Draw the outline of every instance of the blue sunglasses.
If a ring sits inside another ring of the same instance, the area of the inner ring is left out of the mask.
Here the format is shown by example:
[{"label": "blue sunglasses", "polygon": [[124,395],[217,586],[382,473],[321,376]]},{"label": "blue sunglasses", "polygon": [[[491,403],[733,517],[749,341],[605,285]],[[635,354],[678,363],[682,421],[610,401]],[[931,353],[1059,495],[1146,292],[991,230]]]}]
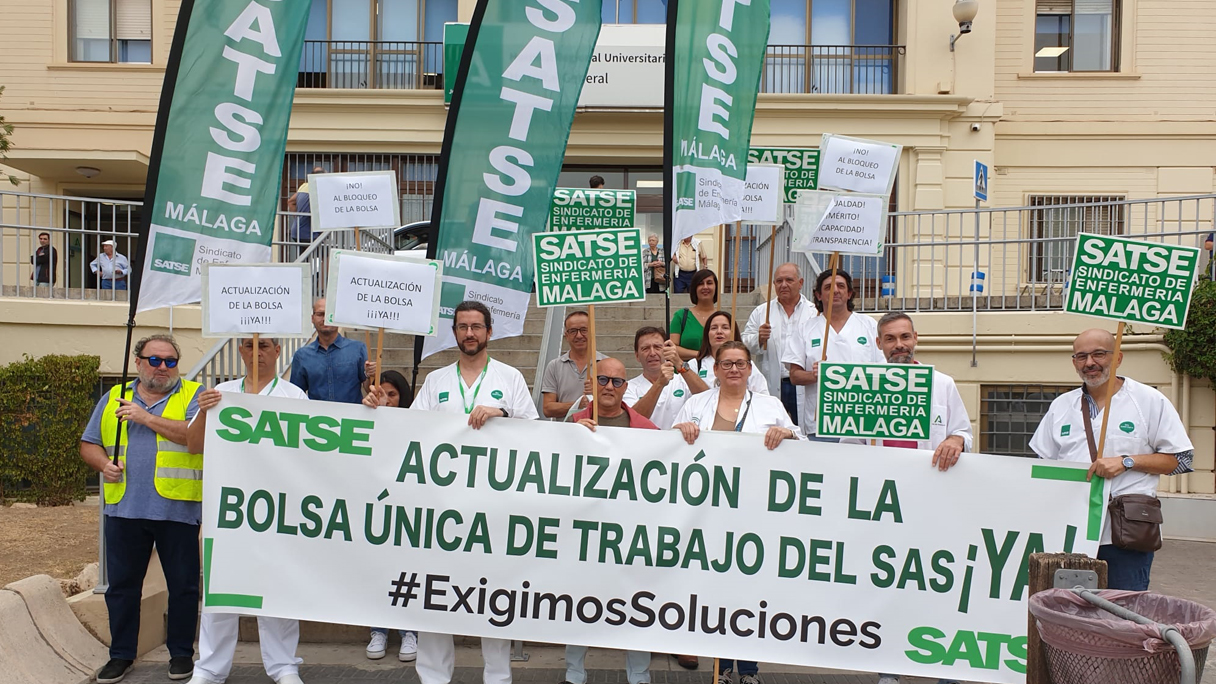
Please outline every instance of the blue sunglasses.
[{"label": "blue sunglasses", "polygon": [[138,358],[146,361],[154,368],[159,368],[163,363],[166,367],[171,369],[176,367],[179,360],[176,358],[168,357],[150,356],[146,357],[140,356]]}]

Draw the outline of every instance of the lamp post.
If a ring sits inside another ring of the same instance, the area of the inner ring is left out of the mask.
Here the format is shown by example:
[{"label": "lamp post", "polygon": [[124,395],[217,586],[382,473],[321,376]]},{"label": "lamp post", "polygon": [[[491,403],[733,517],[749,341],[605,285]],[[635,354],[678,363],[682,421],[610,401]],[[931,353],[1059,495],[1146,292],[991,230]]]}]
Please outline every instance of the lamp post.
[{"label": "lamp post", "polygon": [[951,53],[955,51],[955,42],[962,35],[972,32],[972,23],[978,12],[979,6],[978,0],[956,0],[952,8],[952,13],[959,26],[959,34],[951,34],[949,44]]}]

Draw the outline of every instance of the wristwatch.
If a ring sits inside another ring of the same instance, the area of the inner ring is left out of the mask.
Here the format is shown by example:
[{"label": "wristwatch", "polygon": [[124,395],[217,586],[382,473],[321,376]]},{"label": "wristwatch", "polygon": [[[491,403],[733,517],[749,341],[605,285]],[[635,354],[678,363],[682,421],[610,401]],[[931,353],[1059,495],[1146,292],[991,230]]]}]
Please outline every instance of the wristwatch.
[{"label": "wristwatch", "polygon": [[684,361],[680,367],[676,369],[678,374],[682,374],[691,370],[691,368],[687,361]]},{"label": "wristwatch", "polygon": [[505,408],[500,407],[500,410],[504,418],[508,418],[511,416],[510,415],[507,409]]},{"label": "wristwatch", "polygon": [[1134,468],[1135,464],[1133,457],[1129,456],[1124,456],[1122,459],[1122,464],[1126,471],[1130,470]]}]

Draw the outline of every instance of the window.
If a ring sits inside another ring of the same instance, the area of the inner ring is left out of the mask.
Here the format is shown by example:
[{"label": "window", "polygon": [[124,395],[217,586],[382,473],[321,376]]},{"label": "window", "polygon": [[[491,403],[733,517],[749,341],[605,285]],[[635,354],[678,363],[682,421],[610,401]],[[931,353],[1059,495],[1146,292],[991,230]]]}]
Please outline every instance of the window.
[{"label": "window", "polygon": [[1036,454],[1029,447],[1030,440],[1053,400],[1078,386],[1038,385],[985,385],[980,389],[982,393],[979,448],[982,453],[1019,456],[1035,458]]},{"label": "window", "polygon": [[1062,285],[1066,283],[1076,236],[1080,232],[1108,235],[1124,234],[1125,205],[1119,203],[1125,198],[1118,196],[1040,196],[1030,196],[1029,206],[1041,208],[1030,213],[1030,235],[1032,239],[1029,274],[1031,282]]},{"label": "window", "polygon": [[1036,9],[1034,67],[1035,72],[1109,72],[1118,70],[1119,0],[1037,0]]},{"label": "window", "polygon": [[75,62],[132,63],[151,63],[151,0],[71,0],[70,28],[71,32],[70,59]]},{"label": "window", "polygon": [[666,0],[603,0],[601,12],[603,23],[620,24],[658,24],[665,23],[666,15]]},{"label": "window", "polygon": [[788,93],[850,93],[881,94],[893,92],[895,60],[900,51],[893,43],[895,36],[895,0],[771,0],[769,46],[761,92]]}]

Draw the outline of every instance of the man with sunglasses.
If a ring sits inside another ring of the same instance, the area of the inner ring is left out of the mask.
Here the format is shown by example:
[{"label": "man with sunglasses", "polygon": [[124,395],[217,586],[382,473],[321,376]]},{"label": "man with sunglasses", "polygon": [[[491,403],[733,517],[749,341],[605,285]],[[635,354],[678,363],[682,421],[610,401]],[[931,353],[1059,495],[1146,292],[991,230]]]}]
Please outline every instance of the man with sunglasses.
[{"label": "man with sunglasses", "polygon": [[120,682],[136,660],[143,581],[155,545],[169,591],[166,644],[170,655],[169,679],[182,680],[192,677],[200,579],[199,538],[201,515],[203,457],[187,449],[187,424],[199,410],[197,400],[200,384],[179,378],[180,349],[171,335],[151,335],[135,343],[137,379],[125,386],[116,385],[97,405],[81,439],[81,459],[103,475],[104,528],[109,585],[105,596],[111,633],[110,659],[95,675],[100,684]]},{"label": "man with sunglasses", "polygon": [[[542,379],[542,407],[545,417],[560,420],[565,419],[576,404],[583,404],[585,394],[590,355],[589,316],[587,312],[579,310],[567,313],[564,325],[564,336],[569,347],[568,351],[547,364]],[[597,352],[596,361],[603,360],[605,356]]]},{"label": "man with sunglasses", "polygon": [[[1111,479],[1109,496],[1142,495],[1155,498],[1160,476],[1192,472],[1193,447],[1184,424],[1168,399],[1154,388],[1112,373],[1123,359],[1114,353],[1114,336],[1106,330],[1092,329],[1080,334],[1073,342],[1072,364],[1084,385],[1055,398],[1028,444],[1040,458],[1090,463],[1089,475]],[[1102,528],[1097,558],[1108,563],[1108,588],[1138,591],[1148,590],[1154,552],[1117,547],[1112,539],[1111,513],[1109,509]],[[1101,459],[1096,457],[1096,444],[1100,443],[1104,408],[1109,400],[1110,415]]]}]

